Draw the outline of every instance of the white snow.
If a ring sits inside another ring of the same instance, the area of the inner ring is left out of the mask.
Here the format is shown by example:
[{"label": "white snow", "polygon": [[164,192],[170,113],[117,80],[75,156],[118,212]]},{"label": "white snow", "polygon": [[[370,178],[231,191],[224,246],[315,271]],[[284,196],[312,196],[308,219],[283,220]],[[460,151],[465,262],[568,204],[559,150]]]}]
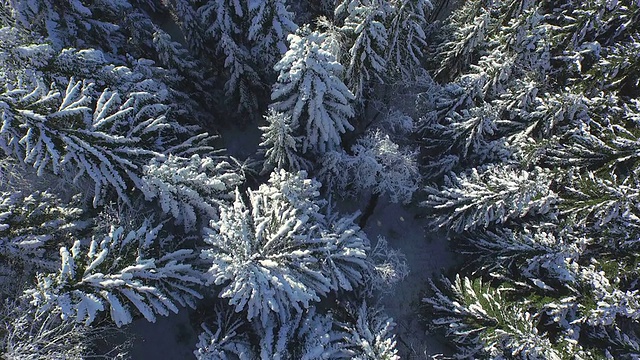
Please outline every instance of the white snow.
[{"label": "white snow", "polygon": [[151,323],[143,318],[139,318],[132,323],[128,330],[136,337],[133,340],[133,346],[129,353],[131,359],[152,359],[183,360],[194,359],[193,351],[198,340],[196,332],[193,326],[199,329],[199,324],[190,325],[189,313],[188,309],[181,308],[178,314],[157,318],[155,323]]}]

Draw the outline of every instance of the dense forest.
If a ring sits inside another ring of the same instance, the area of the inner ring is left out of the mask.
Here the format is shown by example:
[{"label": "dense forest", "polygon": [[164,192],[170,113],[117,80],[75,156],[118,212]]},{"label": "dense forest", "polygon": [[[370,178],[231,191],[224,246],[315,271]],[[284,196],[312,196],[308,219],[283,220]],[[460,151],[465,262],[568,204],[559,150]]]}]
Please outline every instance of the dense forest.
[{"label": "dense forest", "polygon": [[[159,323],[162,318],[184,314],[197,333],[188,354],[200,360],[227,359],[640,359],[640,0],[0,0],[0,358],[13,359],[143,358],[130,352],[136,341],[133,323]],[[427,251],[432,238],[444,239],[452,259],[435,273],[412,260],[416,241]],[[402,336],[386,305],[395,297],[420,323],[412,340]],[[370,229],[372,218],[380,228],[387,220],[409,223],[389,239]],[[397,288],[409,280],[418,293],[405,298]],[[441,345],[433,349],[415,347],[428,339]]]}]

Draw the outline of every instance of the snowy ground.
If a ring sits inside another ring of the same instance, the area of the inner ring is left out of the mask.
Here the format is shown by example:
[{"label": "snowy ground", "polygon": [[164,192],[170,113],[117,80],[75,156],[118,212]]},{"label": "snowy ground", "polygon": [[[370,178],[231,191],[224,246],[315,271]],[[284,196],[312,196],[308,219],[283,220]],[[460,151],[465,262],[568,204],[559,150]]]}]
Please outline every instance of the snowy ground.
[{"label": "snowy ground", "polygon": [[[381,303],[385,306],[386,312],[396,321],[397,345],[402,359],[424,359],[429,355],[451,352],[436,336],[427,333],[427,329],[420,320],[419,313],[420,300],[430,277],[436,276],[456,263],[455,254],[449,251],[446,238],[440,234],[427,233],[424,228],[424,220],[415,218],[419,211],[415,207],[389,203],[383,197],[379,202],[364,228],[372,243],[380,234],[387,239],[389,246],[402,251],[405,255],[410,271],[409,275],[388,294],[381,299]],[[359,206],[363,209],[367,199],[363,200]]]},{"label": "snowy ground", "polygon": [[178,314],[167,317],[158,317],[155,324],[147,321],[143,318],[137,320],[130,326],[129,330],[135,337],[133,340],[134,344],[129,354],[131,359],[186,360],[196,358],[193,354],[199,332],[199,324],[191,324],[190,322],[188,309],[182,308]]}]

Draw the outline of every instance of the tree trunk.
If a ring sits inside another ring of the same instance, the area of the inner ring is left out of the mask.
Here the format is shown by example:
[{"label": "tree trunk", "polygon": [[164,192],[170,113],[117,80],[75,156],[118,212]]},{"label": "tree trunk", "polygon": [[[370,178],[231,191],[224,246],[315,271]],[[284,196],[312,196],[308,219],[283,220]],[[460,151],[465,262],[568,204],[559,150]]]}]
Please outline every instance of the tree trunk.
[{"label": "tree trunk", "polygon": [[362,229],[365,227],[367,222],[369,218],[373,213],[375,208],[377,205],[379,197],[379,193],[375,193],[373,194],[372,194],[358,223],[359,227]]}]

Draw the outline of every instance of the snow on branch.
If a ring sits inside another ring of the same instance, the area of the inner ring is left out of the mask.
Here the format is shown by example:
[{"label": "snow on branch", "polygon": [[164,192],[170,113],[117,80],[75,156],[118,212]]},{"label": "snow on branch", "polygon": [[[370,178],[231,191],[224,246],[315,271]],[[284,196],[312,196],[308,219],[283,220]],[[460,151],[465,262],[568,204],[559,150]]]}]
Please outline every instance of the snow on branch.
[{"label": "snow on branch", "polygon": [[455,232],[460,232],[502,223],[530,215],[543,215],[554,216],[556,204],[560,201],[559,196],[551,190],[553,175],[551,171],[541,168],[537,168],[532,171],[518,170],[508,165],[494,165],[481,170],[473,169],[460,175],[452,174],[445,178],[445,184],[440,188],[429,186],[425,189],[430,197],[421,204],[436,213],[432,224],[441,228],[448,228]]},{"label": "snow on branch", "polygon": [[194,354],[197,360],[224,360],[228,359],[251,360],[256,358],[246,329],[247,325],[233,310],[217,307],[215,311],[214,318],[210,324],[204,323],[201,324],[203,331],[198,337],[198,341]]},{"label": "snow on branch", "polygon": [[345,152],[333,151],[326,153],[322,160],[323,167],[319,175],[331,190],[337,190],[343,193],[361,193],[370,189],[374,194],[388,195],[393,203],[408,203],[417,189],[420,177],[416,159],[416,154],[406,149],[401,149],[398,144],[394,143],[388,135],[384,134],[379,129],[367,133],[352,146],[352,156]]},{"label": "snow on branch", "polygon": [[373,81],[384,82],[383,76],[387,73],[385,52],[389,45],[388,40],[389,34],[385,23],[392,10],[391,5],[386,1],[374,0],[372,1],[347,1],[347,16],[340,30],[350,38],[350,48],[348,52],[348,64],[346,68],[345,78],[348,86],[358,101],[362,101],[366,85]]},{"label": "snow on branch", "polygon": [[123,201],[129,201],[130,186],[140,189],[142,185],[140,178],[143,164],[156,157],[164,157],[161,153],[151,149],[160,148],[166,133],[172,133],[172,126],[165,117],[166,105],[154,102],[155,95],[144,92],[135,92],[123,100],[118,92],[105,90],[94,99],[93,84],[70,79],[66,90],[51,89],[39,80],[33,88],[17,89],[0,94],[0,107],[2,122],[0,130],[0,147],[8,155],[33,166],[41,176],[45,170],[75,181],[81,177],[88,177],[94,184],[93,205],[97,206],[103,203],[108,190],[113,189]]},{"label": "snow on branch", "polygon": [[345,321],[338,322],[340,327],[345,333],[344,341],[347,352],[351,359],[366,360],[386,359],[393,360],[400,360],[396,346],[396,338],[393,330],[396,324],[383,312],[382,308],[368,305],[365,300],[359,304],[348,304],[346,308]]},{"label": "snow on branch", "polygon": [[129,231],[122,227],[112,227],[110,232],[104,236],[96,235],[92,239],[88,249],[78,239],[71,248],[60,247],[61,262],[57,273],[38,273],[36,287],[25,292],[31,299],[32,304],[40,309],[59,308],[63,319],[68,319],[88,325],[96,321],[102,312],[108,311],[113,322],[119,327],[130,323],[133,319],[134,314],[140,314],[151,322],[155,322],[156,315],[166,316],[173,312],[178,313],[178,305],[195,307],[195,300],[203,297],[193,288],[201,283],[201,276],[187,261],[193,257],[193,250],[182,249],[171,252],[161,253],[157,258],[149,257],[153,250],[162,225],[153,228],[147,220],[140,228]]},{"label": "snow on branch", "polygon": [[65,204],[57,197],[47,192],[35,192],[27,196],[24,192],[0,192],[0,257],[11,262],[19,261],[25,265],[32,265],[39,269],[53,270],[57,267],[55,253],[59,244],[68,241],[80,231],[86,228],[88,224],[80,220],[82,210],[71,205]]},{"label": "snow on branch", "polygon": [[261,145],[265,150],[265,160],[263,172],[275,169],[284,169],[290,171],[296,171],[308,169],[310,166],[310,162],[302,157],[297,153],[302,137],[293,135],[298,131],[292,122],[291,114],[278,112],[270,108],[268,114],[264,117],[268,125],[259,129],[263,131]]},{"label": "snow on branch", "polygon": [[290,48],[275,66],[275,70],[279,72],[278,80],[272,89],[271,98],[274,102],[271,106],[275,110],[291,116],[291,126],[298,129],[302,137],[301,154],[311,150],[321,153],[338,148],[341,142],[340,134],[354,129],[348,120],[354,113],[351,103],[355,98],[340,78],[343,68],[332,53],[325,49],[323,45],[328,35],[311,31],[306,27],[301,29],[295,34],[289,35]]},{"label": "snow on branch", "polygon": [[171,155],[164,161],[152,160],[148,165],[144,166],[144,174],[142,178],[142,191],[148,201],[157,198],[164,212],[172,215],[176,222],[184,225],[185,231],[194,231],[199,216],[203,216],[206,222],[218,218],[218,207],[222,201],[231,199],[231,193],[233,189],[241,184],[243,180],[241,176],[228,161],[195,155],[187,159]]},{"label": "snow on branch", "polygon": [[539,314],[530,312],[525,304],[509,301],[507,294],[514,289],[504,286],[496,289],[478,279],[462,278],[458,274],[452,284],[446,277],[442,282],[442,289],[432,283],[432,295],[422,300],[432,314],[431,322],[438,327],[442,327],[457,346],[456,358],[492,358],[499,357],[503,354],[509,354],[521,359],[560,359],[561,352],[570,351],[561,344],[553,346],[547,334],[539,332],[536,327],[540,319]]},{"label": "snow on branch", "polygon": [[246,311],[248,320],[256,319],[265,326],[273,315],[282,321],[290,320],[292,312],[299,313],[333,290],[350,290],[362,283],[368,267],[367,257],[368,241],[366,237],[353,222],[353,218],[327,219],[321,212],[322,201],[318,199],[319,182],[307,179],[304,171],[295,176],[282,170],[272,174],[269,183],[247,194],[248,205],[238,191],[233,205],[221,206],[220,220],[211,222],[211,228],[206,230],[206,241],[211,247],[202,251],[201,257],[212,263],[206,275],[208,284],[222,285],[220,297],[229,299],[229,303],[238,311]]}]

